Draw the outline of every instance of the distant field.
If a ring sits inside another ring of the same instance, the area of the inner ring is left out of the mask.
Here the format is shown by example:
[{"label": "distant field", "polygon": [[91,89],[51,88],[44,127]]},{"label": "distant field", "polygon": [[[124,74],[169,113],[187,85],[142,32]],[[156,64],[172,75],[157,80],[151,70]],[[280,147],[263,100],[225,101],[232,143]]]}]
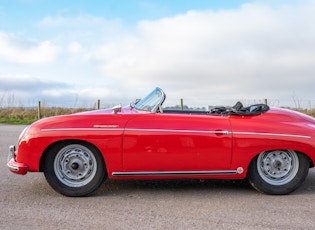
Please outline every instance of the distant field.
[{"label": "distant field", "polygon": [[36,109],[22,108],[7,108],[5,109],[0,109],[0,123],[13,124],[30,124],[39,119],[39,118],[43,118],[52,116],[69,114],[79,112],[90,110],[94,109],[92,108],[81,108],[77,109],[57,108],[41,108],[40,113],[36,107]]},{"label": "distant field", "polygon": [[[39,117],[42,118],[59,115],[63,115],[68,114],[85,111],[92,110],[96,108],[80,108],[76,109],[62,108],[47,108],[45,107],[40,109],[40,113],[37,108],[32,109],[26,108],[0,108],[0,123],[13,124],[30,124],[39,119]],[[294,109],[292,110],[298,111],[311,116],[315,117],[315,109],[300,109],[298,110]]]}]

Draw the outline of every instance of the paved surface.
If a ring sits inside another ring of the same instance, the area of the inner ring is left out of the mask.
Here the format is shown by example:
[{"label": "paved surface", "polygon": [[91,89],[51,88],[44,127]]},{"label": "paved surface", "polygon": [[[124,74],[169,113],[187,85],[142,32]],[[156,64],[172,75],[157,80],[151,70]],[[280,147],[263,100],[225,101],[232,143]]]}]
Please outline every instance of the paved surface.
[{"label": "paved surface", "polygon": [[9,172],[6,167],[7,152],[9,144],[16,144],[18,137],[24,126],[0,125],[0,229],[100,229],[235,229],[314,229],[315,223],[315,169],[310,170],[308,178],[301,188],[289,195],[283,196],[271,196],[260,194],[253,189],[244,181],[215,181],[211,180],[203,182],[197,180],[153,181],[106,181],[97,193],[90,197],[78,198],[71,198],[63,196],[53,191],[46,182],[43,173],[29,173],[25,176],[15,175]]}]

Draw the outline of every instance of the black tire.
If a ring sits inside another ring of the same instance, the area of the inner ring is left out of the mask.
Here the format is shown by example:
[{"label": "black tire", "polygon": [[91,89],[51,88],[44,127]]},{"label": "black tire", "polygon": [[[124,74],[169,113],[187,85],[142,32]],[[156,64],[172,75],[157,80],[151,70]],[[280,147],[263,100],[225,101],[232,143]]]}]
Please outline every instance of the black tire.
[{"label": "black tire", "polygon": [[86,143],[61,143],[52,147],[47,154],[44,160],[44,166],[43,170],[47,181],[54,190],[66,196],[76,197],[81,196],[86,196],[97,190],[107,177],[106,167],[102,156],[98,149],[91,145]]},{"label": "black tire", "polygon": [[304,181],[308,173],[309,167],[309,159],[305,155],[296,152],[292,150],[274,150],[274,151],[261,152],[258,156],[253,159],[248,169],[248,179],[251,185],[257,190],[263,193],[273,195],[282,195],[290,193],[297,189]]}]

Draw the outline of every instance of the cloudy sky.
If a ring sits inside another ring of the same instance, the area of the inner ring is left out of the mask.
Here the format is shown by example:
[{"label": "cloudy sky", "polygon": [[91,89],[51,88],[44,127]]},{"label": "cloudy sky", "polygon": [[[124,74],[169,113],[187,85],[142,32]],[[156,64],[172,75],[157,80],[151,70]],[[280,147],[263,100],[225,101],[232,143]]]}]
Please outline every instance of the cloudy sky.
[{"label": "cloudy sky", "polygon": [[142,97],[158,85],[167,93],[166,105],[177,105],[182,97],[188,106],[231,105],[239,99],[246,103],[259,102],[266,97],[272,106],[292,106],[315,107],[315,1],[309,0],[235,0],[231,1],[213,0],[98,0],[92,1],[80,0],[0,0],[0,108],[9,104],[30,106],[39,100],[50,106],[92,106],[99,98],[103,105],[126,104],[133,99]]}]

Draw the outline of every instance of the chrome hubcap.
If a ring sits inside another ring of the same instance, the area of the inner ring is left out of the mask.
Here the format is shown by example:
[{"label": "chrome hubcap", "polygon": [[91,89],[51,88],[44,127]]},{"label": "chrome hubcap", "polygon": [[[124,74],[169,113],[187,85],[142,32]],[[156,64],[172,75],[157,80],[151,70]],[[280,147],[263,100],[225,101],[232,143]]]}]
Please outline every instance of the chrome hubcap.
[{"label": "chrome hubcap", "polygon": [[281,185],[285,184],[289,182],[294,178],[297,173],[299,166],[299,162],[297,154],[291,150],[275,150],[277,151],[265,152],[260,154],[257,160],[257,166],[258,172],[263,180],[273,185]]},{"label": "chrome hubcap", "polygon": [[81,145],[77,144],[74,144],[63,147],[57,154],[54,163],[54,170],[57,177],[62,183],[68,186],[73,187],[78,187],[83,186],[89,183],[93,178],[96,172],[96,160],[92,152],[87,148]]}]

